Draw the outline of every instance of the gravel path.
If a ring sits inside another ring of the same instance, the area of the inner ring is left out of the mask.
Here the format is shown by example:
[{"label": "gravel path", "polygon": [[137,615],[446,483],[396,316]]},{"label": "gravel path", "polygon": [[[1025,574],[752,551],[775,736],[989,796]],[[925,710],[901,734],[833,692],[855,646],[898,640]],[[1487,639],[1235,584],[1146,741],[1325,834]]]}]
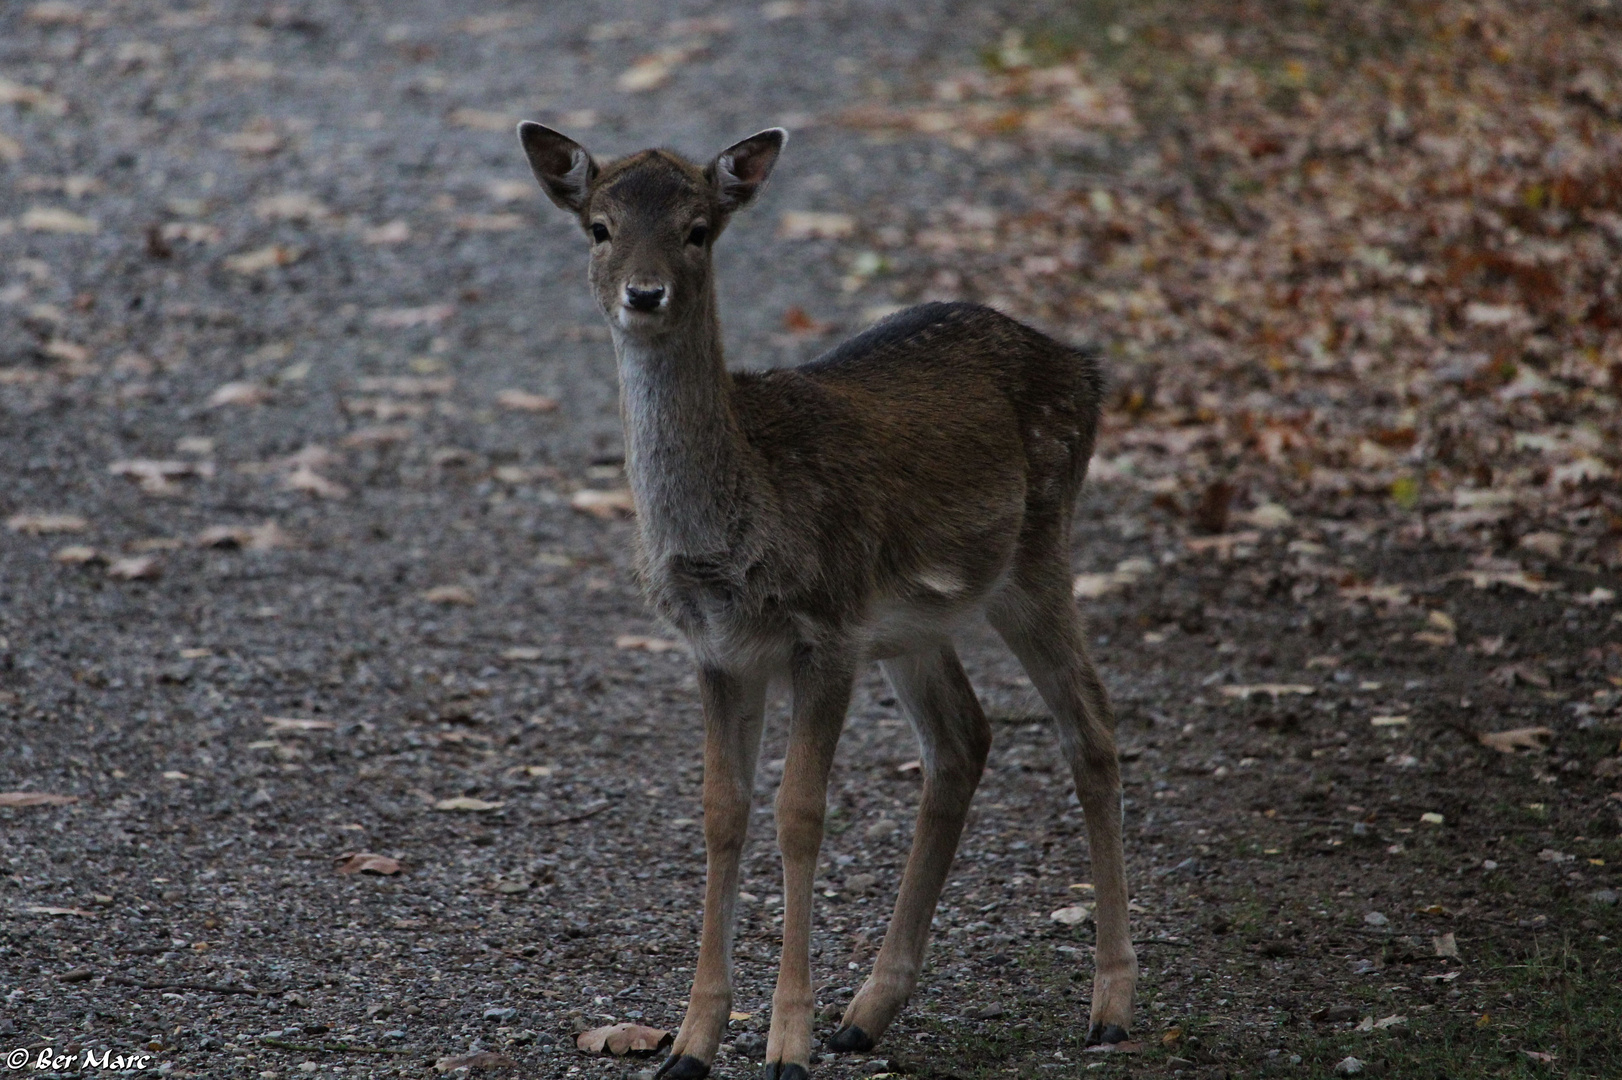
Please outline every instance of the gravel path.
[{"label": "gravel path", "polygon": [[[0,789],[73,795],[74,803],[0,809],[0,1050],[145,1053],[169,1076],[422,1075],[484,1051],[510,1058],[524,1076],[620,1077],[645,1065],[579,1055],[573,1032],[617,1020],[678,1025],[696,948],[701,884],[699,708],[686,657],[647,616],[631,577],[611,352],[583,285],[583,242],[535,193],[511,129],[524,116],[557,125],[606,157],[656,142],[701,155],[772,123],[796,132],[769,195],[722,243],[722,317],[738,362],[795,363],[929,286],[899,273],[880,286],[853,272],[861,240],[779,238],[784,213],[818,211],[875,223],[949,199],[1015,208],[1040,161],[866,135],[829,121],[844,108],[914,93],[1044,6],[858,3],[493,5],[217,2],[5,5],[0,20],[0,463]],[[1291,555],[1279,543],[1195,556],[1155,517],[1149,494],[1106,486],[1091,496],[1077,570],[1148,558],[1145,579],[1100,601],[1093,621],[1127,745],[1128,839],[1145,973],[1142,1031],[1153,1039],[1175,1018],[1209,1016],[1198,1069],[1251,1060],[1300,1036],[1312,1011],[1346,1000],[1345,975],[1446,929],[1440,915],[1410,914],[1440,873],[1484,923],[1561,917],[1559,902],[1615,882],[1615,868],[1502,862],[1565,889],[1538,911],[1477,882],[1501,825],[1471,817],[1486,782],[1509,804],[1553,807],[1546,847],[1609,826],[1602,790],[1537,782],[1592,751],[1558,692],[1583,677],[1574,664],[1485,683],[1504,658],[1468,657],[1443,670],[1396,644],[1374,606],[1295,600],[1268,575]],[[1087,896],[1080,814],[1027,680],[987,635],[964,650],[999,740],[942,908],[926,983],[878,1057],[824,1061],[818,1077],[868,1076],[890,1060],[939,1075],[1079,1075],[1092,929],[1048,917]],[[876,952],[907,846],[918,788],[914,746],[875,671],[861,682],[836,771],[814,951],[821,1003],[846,1001]],[[1446,585],[1447,553],[1369,543],[1351,527],[1326,538],[1348,566],[1451,590],[1461,622],[1523,642],[1519,656],[1574,656],[1609,632],[1608,611]],[[764,1049],[779,904],[770,804],[782,757],[781,704],[767,736],[740,930],[738,1021],[715,1075],[746,1076]],[[1469,745],[1449,724],[1471,724],[1480,707],[1500,726],[1559,724],[1572,748],[1533,767]],[[1044,168],[1044,183],[1130,164],[1131,146]],[[1411,997],[1447,1009],[1450,987],[1418,956],[1404,970]],[[354,851],[399,859],[399,875],[339,874],[334,859]],[[1311,685],[1315,694],[1220,695],[1217,683]],[[1370,729],[1373,713],[1412,715],[1411,725]]]}]

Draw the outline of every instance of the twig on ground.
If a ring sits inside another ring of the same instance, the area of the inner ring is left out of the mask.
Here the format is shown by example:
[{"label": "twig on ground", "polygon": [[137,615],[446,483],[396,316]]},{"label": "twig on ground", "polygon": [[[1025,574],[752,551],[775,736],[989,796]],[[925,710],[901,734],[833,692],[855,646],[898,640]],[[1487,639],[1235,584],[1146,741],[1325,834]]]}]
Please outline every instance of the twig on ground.
[{"label": "twig on ground", "polygon": [[202,992],[229,994],[271,995],[277,991],[266,991],[243,984],[216,984],[208,983],[167,981],[145,982],[120,976],[108,975],[105,981],[110,984],[126,986],[147,990],[188,990]]},{"label": "twig on ground", "polygon": [[324,1042],[318,1045],[297,1043],[269,1037],[259,1037],[258,1042],[263,1045],[281,1049],[303,1052],[325,1052],[334,1053],[339,1052],[405,1055],[412,1052],[406,1049],[363,1046],[338,1042]]}]

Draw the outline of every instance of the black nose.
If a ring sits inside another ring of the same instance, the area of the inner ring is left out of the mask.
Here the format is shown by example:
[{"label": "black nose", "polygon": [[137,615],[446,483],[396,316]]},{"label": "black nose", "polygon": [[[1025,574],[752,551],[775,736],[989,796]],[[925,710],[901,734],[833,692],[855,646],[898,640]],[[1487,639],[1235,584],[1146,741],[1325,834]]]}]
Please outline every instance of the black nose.
[{"label": "black nose", "polygon": [[637,311],[652,311],[659,307],[665,296],[665,290],[663,286],[641,287],[627,285],[625,291],[625,301],[627,306]]}]

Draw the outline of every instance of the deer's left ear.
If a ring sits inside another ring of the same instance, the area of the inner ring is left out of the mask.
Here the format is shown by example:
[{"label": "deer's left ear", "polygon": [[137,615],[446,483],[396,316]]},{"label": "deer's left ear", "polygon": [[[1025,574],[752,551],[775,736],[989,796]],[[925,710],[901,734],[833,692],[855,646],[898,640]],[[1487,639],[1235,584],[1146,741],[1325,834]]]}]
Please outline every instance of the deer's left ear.
[{"label": "deer's left ear", "polygon": [[781,128],[769,128],[723,150],[706,169],[706,175],[714,186],[723,215],[728,215],[752,202],[766,182],[788,138],[788,132]]}]

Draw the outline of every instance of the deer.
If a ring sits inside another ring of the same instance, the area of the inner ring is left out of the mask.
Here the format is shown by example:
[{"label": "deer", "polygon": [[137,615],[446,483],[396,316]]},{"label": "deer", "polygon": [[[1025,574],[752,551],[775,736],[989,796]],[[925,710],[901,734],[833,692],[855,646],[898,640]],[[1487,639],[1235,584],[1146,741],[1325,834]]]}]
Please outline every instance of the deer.
[{"label": "deer", "polygon": [[702,167],[670,150],[648,149],[603,164],[563,133],[528,120],[517,127],[521,146],[546,197],[578,222],[589,244],[588,283],[612,337],[637,540],[636,570],[649,605],[683,637],[695,662],[704,729],[702,803],[706,864],[701,939],[685,1015],[658,1078],[692,1080],[709,1075],[731,1013],[736,905],[768,692],[789,690],[787,753],[774,808],[783,879],[782,943],[762,1078],[808,1080],[814,1045],[814,992],[809,954],[814,882],[823,835],[830,771],[859,674],[877,661],[918,742],[923,783],[913,842],[875,965],[822,1048],[834,1054],[872,1050],[918,986],[932,920],[991,748],[991,727],[955,650],[954,634],[983,617],[1012,650],[1052,715],[1084,815],[1094,880],[1096,947],[1088,1045],[1127,1041],[1139,966],[1129,937],[1120,776],[1111,704],[1086,647],[1070,571],[1071,522],[1097,435],[1105,383],[1097,350],[1069,346],[984,305],[930,302],[894,314],[801,367],[730,372],[723,357],[713,250],[735,214],[758,199],[789,137],[774,127],[731,145]]}]

